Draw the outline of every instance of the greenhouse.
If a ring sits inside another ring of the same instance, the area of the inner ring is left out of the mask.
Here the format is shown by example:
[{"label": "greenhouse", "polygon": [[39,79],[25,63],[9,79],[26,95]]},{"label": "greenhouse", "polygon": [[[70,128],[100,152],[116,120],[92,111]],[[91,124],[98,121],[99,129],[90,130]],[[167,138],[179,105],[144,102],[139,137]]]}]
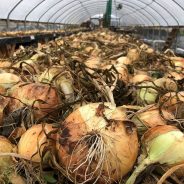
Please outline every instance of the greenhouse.
[{"label": "greenhouse", "polygon": [[184,0],[0,0],[0,184],[184,184],[184,17]]}]

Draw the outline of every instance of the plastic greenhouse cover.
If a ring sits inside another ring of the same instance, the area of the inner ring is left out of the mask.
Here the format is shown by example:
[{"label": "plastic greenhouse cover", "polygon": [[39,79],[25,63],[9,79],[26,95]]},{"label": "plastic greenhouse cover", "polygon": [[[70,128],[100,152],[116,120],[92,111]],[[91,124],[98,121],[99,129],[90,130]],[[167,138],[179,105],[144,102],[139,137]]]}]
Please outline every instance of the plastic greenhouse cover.
[{"label": "plastic greenhouse cover", "polygon": [[[69,24],[67,23],[79,24],[84,21],[88,20],[92,16],[105,13],[106,8],[107,0],[0,0],[0,19],[8,19],[17,20],[43,22],[62,23]],[[157,26],[173,26],[184,25],[184,0],[112,0],[113,4],[112,9],[112,14],[120,18],[121,24],[128,25],[134,25]],[[122,3],[122,9],[118,10],[117,6]]]}]

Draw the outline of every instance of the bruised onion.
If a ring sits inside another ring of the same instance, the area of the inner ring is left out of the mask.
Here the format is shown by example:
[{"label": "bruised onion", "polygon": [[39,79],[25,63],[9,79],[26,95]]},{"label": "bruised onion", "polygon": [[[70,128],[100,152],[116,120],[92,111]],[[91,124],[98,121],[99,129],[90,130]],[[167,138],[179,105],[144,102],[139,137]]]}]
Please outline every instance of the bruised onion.
[{"label": "bruised onion", "polygon": [[37,83],[31,83],[29,84],[23,83],[18,85],[13,88],[12,89],[10,93],[12,98],[11,99],[9,104],[9,108],[10,112],[12,112],[18,109],[27,105],[28,106],[32,108],[33,108],[35,117],[38,118],[44,117],[46,115],[53,112],[58,106],[60,102],[60,99],[58,94],[55,88],[49,86],[49,85]]},{"label": "bruised onion", "polygon": [[49,145],[54,146],[54,135],[55,128],[50,124],[43,124],[45,123],[41,124],[34,125],[30,128],[22,135],[20,140],[18,144],[18,152],[21,156],[25,157],[30,160],[34,162],[41,162],[42,156],[43,156],[43,152],[46,147],[49,147]]},{"label": "bruised onion", "polygon": [[135,125],[126,119],[125,109],[121,108],[122,107],[117,108],[109,103],[99,104],[101,103],[93,103],[81,107],[69,115],[61,125],[61,128],[59,132],[56,145],[58,152],[58,157],[61,165],[65,168],[67,175],[73,182],[82,183],[113,183],[114,181],[118,181],[132,169],[138,153],[138,140]]},{"label": "bruised onion", "polygon": [[150,129],[143,135],[142,139],[143,153],[142,157],[143,159],[127,181],[126,184],[134,184],[135,181],[138,175],[145,169],[150,165],[156,163],[165,164],[168,166],[178,165],[184,161],[184,135],[180,130],[173,126],[165,125],[161,126],[158,126]]}]

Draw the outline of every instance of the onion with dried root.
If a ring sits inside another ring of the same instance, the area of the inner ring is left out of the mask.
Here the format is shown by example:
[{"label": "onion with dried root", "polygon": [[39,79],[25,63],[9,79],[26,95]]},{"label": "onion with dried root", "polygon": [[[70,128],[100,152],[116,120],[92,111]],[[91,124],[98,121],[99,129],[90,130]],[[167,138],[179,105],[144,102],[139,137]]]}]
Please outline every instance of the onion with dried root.
[{"label": "onion with dried root", "polygon": [[111,183],[118,181],[132,169],[138,154],[138,139],[135,125],[130,121],[126,119],[125,109],[121,107],[117,108],[109,103],[93,103],[81,107],[69,115],[61,125],[60,133],[58,134],[57,143],[56,143],[60,165],[64,167],[67,176],[75,183]]}]

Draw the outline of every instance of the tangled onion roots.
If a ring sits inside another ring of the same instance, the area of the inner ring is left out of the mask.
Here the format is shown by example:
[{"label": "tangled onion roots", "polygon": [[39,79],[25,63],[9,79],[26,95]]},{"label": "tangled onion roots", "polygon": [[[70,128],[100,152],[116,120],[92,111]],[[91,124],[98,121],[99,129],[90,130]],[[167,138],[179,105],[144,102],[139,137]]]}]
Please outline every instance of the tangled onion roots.
[{"label": "tangled onion roots", "polygon": [[93,104],[89,104],[81,107],[68,116],[62,124],[60,132],[58,135],[56,146],[60,163],[64,167],[69,178],[76,183],[111,183],[118,181],[132,169],[138,153],[138,140],[135,125],[126,119],[125,109],[117,108],[108,103],[103,104],[95,103]]}]

